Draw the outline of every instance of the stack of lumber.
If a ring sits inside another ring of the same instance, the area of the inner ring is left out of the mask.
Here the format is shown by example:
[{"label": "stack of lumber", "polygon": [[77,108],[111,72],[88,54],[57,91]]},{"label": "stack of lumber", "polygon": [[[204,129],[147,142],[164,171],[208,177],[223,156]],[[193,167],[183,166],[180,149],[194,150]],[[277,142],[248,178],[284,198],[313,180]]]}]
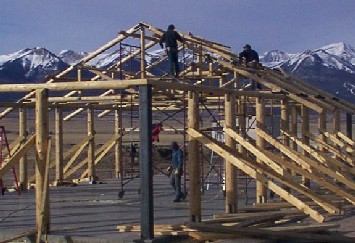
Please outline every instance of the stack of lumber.
[{"label": "stack of lumber", "polygon": [[259,208],[251,208],[244,212],[233,214],[227,214],[215,215],[213,219],[207,220],[200,223],[189,223],[188,228],[197,230],[189,233],[189,236],[199,242],[214,241],[224,239],[253,238],[257,238],[265,240],[276,241],[313,242],[355,242],[355,238],[348,237],[329,232],[328,230],[338,228],[340,224],[334,223],[301,223],[301,221],[308,217],[298,210],[290,208],[286,209],[270,209],[266,211]]},{"label": "stack of lumber", "polygon": [[[309,217],[297,209],[285,207],[280,203],[279,208],[271,207],[264,208],[258,207],[246,208],[235,214],[224,214],[214,215],[213,219],[205,220],[200,223],[188,223],[181,225],[154,225],[154,236],[168,235],[173,236],[189,236],[193,242],[208,242],[227,239],[253,238],[274,241],[312,242],[355,242],[355,238],[344,236],[340,234],[328,231],[330,229],[335,229],[339,227],[339,223],[325,223],[303,222],[301,221]],[[116,227],[121,232],[140,232],[140,226],[126,225]]]}]

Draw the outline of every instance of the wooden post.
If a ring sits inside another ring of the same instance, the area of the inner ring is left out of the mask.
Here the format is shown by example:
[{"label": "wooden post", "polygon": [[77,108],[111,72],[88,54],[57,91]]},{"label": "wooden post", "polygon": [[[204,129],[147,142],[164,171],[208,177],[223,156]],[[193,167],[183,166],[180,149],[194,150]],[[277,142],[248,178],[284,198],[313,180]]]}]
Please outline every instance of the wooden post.
[{"label": "wooden post", "polygon": [[[321,133],[321,131],[325,131],[326,129],[326,112],[324,109],[323,111],[319,113],[318,122],[318,127],[320,131],[320,134]],[[319,139],[324,142],[326,142],[326,136],[323,134],[321,134],[319,135]],[[320,151],[324,151],[325,150],[323,146],[319,145],[319,147]]]},{"label": "wooden post", "polygon": [[347,137],[350,137],[348,138],[353,139],[353,134],[352,136],[353,131],[352,126],[352,114],[350,113],[346,113],[346,133]]},{"label": "wooden post", "polygon": [[[281,116],[280,129],[283,131],[287,131],[290,129],[289,110],[289,103],[287,99],[283,99],[285,100],[281,100]],[[282,144],[283,144],[288,147],[289,145],[289,139],[287,135],[283,134],[282,135]],[[283,186],[282,188],[286,190],[288,192],[290,192],[290,188],[287,186]],[[289,172],[290,171],[286,169],[286,171],[287,171]]]},{"label": "wooden post", "polygon": [[234,87],[238,90],[240,89],[240,75],[235,71],[233,72],[234,76],[234,77],[236,80]]},{"label": "wooden post", "polygon": [[[25,191],[23,190],[27,190],[28,185],[27,164],[27,155],[24,155],[19,161],[19,182],[20,190]],[[27,109],[23,107],[19,109],[19,138],[20,136],[22,140],[26,138],[28,134],[27,129]]]},{"label": "wooden post", "polygon": [[[292,136],[297,137],[298,127],[297,128],[298,123],[297,108],[295,105],[292,105],[291,108],[291,117],[290,132]],[[293,142],[291,142],[290,146],[293,150],[297,151],[298,149],[297,143]]]},{"label": "wooden post", "polygon": [[336,134],[340,131],[340,110],[337,108],[336,108],[333,113],[333,133]]},{"label": "wooden post", "polygon": [[[199,145],[198,140],[189,135],[188,139],[189,143],[188,148],[189,154],[188,158],[189,180],[189,189],[190,209],[190,213],[189,217],[191,222],[201,222],[201,183],[200,174]],[[188,93],[188,128],[199,129],[199,98],[198,93],[190,91]]]},{"label": "wooden post", "polygon": [[97,178],[96,179],[95,166],[95,162],[94,164],[95,158],[94,154],[95,150],[95,142],[94,137],[95,133],[94,128],[94,112],[93,108],[89,107],[87,110],[88,117],[87,126],[87,134],[90,138],[91,135],[91,138],[88,145],[88,177],[91,182],[95,181]]},{"label": "wooden post", "polygon": [[[237,106],[238,112],[238,132],[241,136],[242,138],[246,138],[247,133],[246,130],[246,120],[247,116],[246,112],[247,108],[246,106],[245,97],[239,97]],[[238,144],[237,149],[238,147],[238,151],[242,157],[242,158],[246,158],[247,156],[247,150],[240,144]],[[244,189],[245,198],[245,202],[247,202],[248,187],[247,184],[244,184],[245,188]],[[237,168],[237,185],[238,183],[238,175],[242,172],[241,170]],[[237,210],[238,212],[238,208],[237,206]]]},{"label": "wooden post", "polygon": [[[229,161],[225,159],[225,166],[226,170],[225,174],[226,192],[226,213],[237,213],[238,200],[237,195],[238,190],[237,177],[237,170],[235,166]],[[236,130],[236,98],[234,94],[230,95],[225,95],[225,127],[230,129]],[[226,133],[225,138],[225,144],[229,147],[234,151],[236,150],[236,143],[234,139]]]},{"label": "wooden post", "polygon": [[47,153],[49,137],[49,133],[48,102],[48,89],[42,89],[40,90],[36,90],[36,146],[37,153],[35,170],[36,176],[36,220],[38,231],[46,235],[49,231],[50,224],[49,197],[48,183],[44,183],[45,181]]},{"label": "wooden post", "polygon": [[[265,129],[265,102],[263,98],[259,97],[257,98],[256,99],[256,127],[264,131]],[[256,186],[256,202],[259,203],[265,203],[267,200],[267,189],[261,182],[257,181]],[[262,148],[266,147],[265,146],[265,142],[263,138],[259,135],[257,133],[256,138],[256,143],[257,147]],[[259,160],[261,159],[257,159],[257,162],[261,163],[263,162]]]},{"label": "wooden post", "polygon": [[143,80],[146,76],[146,72],[145,57],[145,28],[142,24],[141,26],[140,43],[141,50],[140,51],[140,58],[141,56],[140,65],[141,77]]},{"label": "wooden post", "polygon": [[55,176],[55,181],[57,186],[62,185],[63,181],[63,114],[62,109],[58,107],[58,108],[55,109],[55,159],[56,163]]},{"label": "wooden post", "polygon": [[[280,127],[282,131],[288,131],[290,128],[289,120],[289,116],[288,107],[289,109],[288,101],[289,100],[285,99],[281,101],[281,122]],[[282,134],[282,144],[286,145],[284,146],[289,146],[289,139],[287,135]]]},{"label": "wooden post", "polygon": [[[303,105],[301,107],[302,129],[301,127],[302,132],[302,136],[301,139],[303,143],[304,144],[308,146],[310,145],[310,141],[309,137],[304,134],[307,134],[310,130],[309,112],[309,108],[307,106]],[[302,181],[303,185],[309,188],[310,188],[310,179],[303,176],[302,177]],[[302,153],[304,155],[307,157],[310,157],[309,153],[307,151],[303,150]]]},{"label": "wooden post", "polygon": [[[120,136],[116,144],[115,145],[115,174],[116,178],[122,178],[123,175],[122,174],[123,170],[122,165],[123,167],[122,144],[122,136]],[[120,108],[115,110],[115,134],[118,135],[122,135],[122,109]]]}]

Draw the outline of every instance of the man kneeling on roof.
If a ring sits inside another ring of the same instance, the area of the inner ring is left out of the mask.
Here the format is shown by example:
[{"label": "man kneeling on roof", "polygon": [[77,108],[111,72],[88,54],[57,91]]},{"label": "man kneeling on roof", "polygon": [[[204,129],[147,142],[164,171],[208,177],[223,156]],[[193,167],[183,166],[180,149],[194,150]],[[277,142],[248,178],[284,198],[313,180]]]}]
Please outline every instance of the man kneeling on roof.
[{"label": "man kneeling on roof", "polygon": [[[254,50],[253,50],[249,44],[247,44],[243,47],[243,51],[239,53],[239,59],[240,63],[245,63],[246,66],[252,68],[259,68],[260,66],[259,57],[258,53]],[[261,84],[256,82],[252,80],[251,81],[245,88],[251,88],[251,90],[260,89],[261,89]]]}]

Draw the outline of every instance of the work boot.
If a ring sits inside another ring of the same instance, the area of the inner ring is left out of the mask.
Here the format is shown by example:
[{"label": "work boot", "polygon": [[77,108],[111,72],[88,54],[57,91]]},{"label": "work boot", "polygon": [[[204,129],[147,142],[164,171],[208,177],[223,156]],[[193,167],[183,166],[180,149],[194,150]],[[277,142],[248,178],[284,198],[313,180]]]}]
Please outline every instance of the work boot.
[{"label": "work boot", "polygon": [[181,202],[181,199],[179,198],[177,198],[172,201],[174,202]]}]

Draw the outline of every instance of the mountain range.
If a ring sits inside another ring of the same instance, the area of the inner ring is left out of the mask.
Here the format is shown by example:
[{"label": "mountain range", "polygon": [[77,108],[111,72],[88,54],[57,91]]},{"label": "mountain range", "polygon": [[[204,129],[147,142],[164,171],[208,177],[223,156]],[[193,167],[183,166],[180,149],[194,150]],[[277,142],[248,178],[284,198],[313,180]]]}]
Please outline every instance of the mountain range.
[{"label": "mountain range", "polygon": [[[355,104],[355,49],[351,46],[342,42],[332,44],[313,50],[306,50],[301,53],[287,53],[280,50],[274,50],[267,52],[260,56],[260,60],[263,65],[272,68],[281,68],[287,73],[303,80],[338,97],[346,100]],[[0,55],[0,83],[24,83],[43,82],[46,76],[55,74],[61,71],[80,60],[88,54],[87,52],[76,52],[72,50],[62,50],[57,55],[42,47],[28,48],[6,55]],[[104,53],[93,59],[88,64],[94,67],[105,68],[114,65],[122,58],[128,55],[133,50],[123,48],[109,53]],[[158,50],[147,53],[146,58],[148,63],[152,63],[156,60],[163,54],[163,50]],[[130,70],[138,70],[139,66],[139,60],[133,59],[125,63],[123,69]],[[157,72],[164,67],[159,66],[154,70]],[[185,58],[189,54],[185,52]]]}]

